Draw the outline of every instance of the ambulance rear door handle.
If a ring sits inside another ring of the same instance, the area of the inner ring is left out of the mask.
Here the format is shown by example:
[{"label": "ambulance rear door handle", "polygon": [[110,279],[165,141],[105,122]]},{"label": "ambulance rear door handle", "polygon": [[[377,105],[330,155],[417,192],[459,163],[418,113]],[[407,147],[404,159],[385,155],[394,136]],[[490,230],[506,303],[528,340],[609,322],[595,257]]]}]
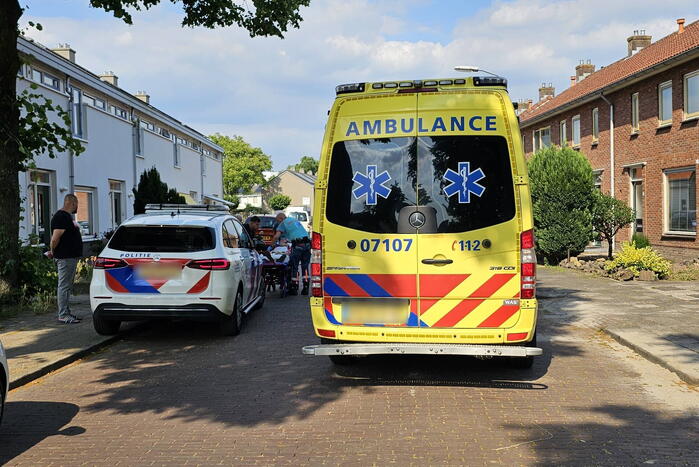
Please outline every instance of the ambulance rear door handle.
[{"label": "ambulance rear door handle", "polygon": [[425,264],[435,265],[446,264],[452,264],[454,260],[448,259],[443,259],[425,258],[427,259],[422,259],[422,263]]}]

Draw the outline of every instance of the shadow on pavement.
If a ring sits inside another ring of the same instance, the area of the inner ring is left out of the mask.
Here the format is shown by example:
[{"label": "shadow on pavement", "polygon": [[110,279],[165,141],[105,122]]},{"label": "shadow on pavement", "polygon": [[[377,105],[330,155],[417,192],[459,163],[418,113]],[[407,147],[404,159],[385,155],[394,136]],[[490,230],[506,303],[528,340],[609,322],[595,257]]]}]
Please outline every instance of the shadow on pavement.
[{"label": "shadow on pavement", "polygon": [[35,402],[27,401],[11,402],[6,403],[3,421],[0,427],[0,464],[4,464],[30,449],[48,437],[57,435],[64,436],[75,436],[86,432],[84,428],[78,426],[64,427],[76,416],[80,409],[74,404],[55,402]]},{"label": "shadow on pavement", "polygon": [[646,464],[669,465],[699,465],[699,417],[689,414],[667,417],[645,407],[620,405],[605,405],[593,408],[578,408],[578,419],[565,424],[551,423],[533,423],[526,425],[503,425],[506,429],[521,433],[513,436],[513,445],[500,449],[511,449],[514,456],[519,446],[526,445],[536,453],[537,465],[641,465]]}]

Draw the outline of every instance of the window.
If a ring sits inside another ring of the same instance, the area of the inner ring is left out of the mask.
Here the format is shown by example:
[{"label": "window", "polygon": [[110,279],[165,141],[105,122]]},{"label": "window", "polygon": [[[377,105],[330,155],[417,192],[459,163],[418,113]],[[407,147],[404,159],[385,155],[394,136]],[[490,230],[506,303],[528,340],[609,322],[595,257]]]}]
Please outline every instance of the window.
[{"label": "window", "polygon": [[223,224],[222,233],[223,243],[226,248],[238,248],[239,244],[239,237],[232,220],[228,220]]},{"label": "window", "polygon": [[109,193],[110,205],[111,225],[113,229],[119,226],[123,220],[123,204],[124,200],[123,195],[123,181],[109,180],[109,185],[110,189]]},{"label": "window", "polygon": [[124,109],[117,106],[111,105],[110,106],[110,112],[116,116],[123,119],[128,120],[128,112]]},{"label": "window", "polygon": [[37,236],[40,243],[47,244],[49,243],[51,233],[50,228],[50,224],[52,213],[52,202],[53,190],[51,173],[44,171],[34,170],[29,173],[30,179],[27,196],[29,203],[28,215],[30,223],[30,233]]},{"label": "window", "polygon": [[150,131],[154,132],[157,130],[156,129],[155,125],[149,122],[142,120],[140,122],[140,126]]},{"label": "window", "polygon": [[594,108],[592,111],[592,134],[593,144],[598,142],[599,138],[599,113],[598,108]]},{"label": "window", "polygon": [[184,139],[180,137],[177,137],[176,139],[177,143],[182,145],[187,146],[187,141]]},{"label": "window", "polygon": [[239,244],[240,248],[247,248],[249,249],[253,247],[253,243],[245,228],[239,222],[235,221],[228,221],[233,223],[237,231],[240,240]]},{"label": "window", "polygon": [[211,151],[206,149],[204,149],[203,152],[205,155],[210,156],[212,155]]},{"label": "window", "polygon": [[95,108],[101,109],[102,110],[106,110],[106,102],[102,99],[98,98],[85,94],[83,94],[83,99],[85,103]]},{"label": "window", "polygon": [[551,145],[550,127],[545,127],[547,128],[542,128],[534,131],[534,152]]},{"label": "window", "polygon": [[78,224],[82,236],[94,235],[96,233],[95,212],[95,208],[94,203],[96,198],[94,188],[82,187],[75,187],[75,194],[78,199],[78,210],[75,216],[76,221]]},{"label": "window", "polygon": [[179,168],[180,166],[180,152],[179,147],[177,144],[173,144],[173,162],[174,166]]},{"label": "window", "polygon": [[143,156],[144,152],[144,133],[142,122],[139,121],[138,123],[134,125],[133,129],[134,147],[134,151],[137,156]]},{"label": "window", "polygon": [[82,103],[82,93],[80,89],[71,86],[71,115],[73,135],[82,139],[83,135],[83,126]]},{"label": "window", "polygon": [[672,120],[672,81],[661,83],[658,88],[659,110],[659,116],[658,114],[659,125],[663,125],[670,124]]},{"label": "window", "polygon": [[597,170],[593,170],[594,184],[596,190],[602,191],[602,176],[603,172],[602,168]]},{"label": "window", "polygon": [[31,71],[31,79],[36,82],[42,84],[58,91],[60,91],[61,87],[61,80],[48,73],[33,68],[29,71]]},{"label": "window", "polygon": [[572,118],[572,143],[574,147],[580,147],[580,140],[581,136],[580,129],[580,115],[577,115]]},{"label": "window", "polygon": [[202,226],[150,226],[128,225],[119,227],[109,242],[109,248],[121,251],[136,252],[155,252],[172,253],[206,251],[214,248],[214,232],[213,228]]},{"label": "window", "polygon": [[632,94],[631,99],[631,125],[632,133],[638,132],[640,127],[639,120],[639,92]]},{"label": "window", "polygon": [[629,169],[629,173],[631,180],[631,206],[635,214],[635,220],[633,224],[633,232],[643,233],[644,192],[642,168],[638,167],[634,167]]},{"label": "window", "polygon": [[684,80],[684,118],[686,119],[695,117],[699,117],[699,70],[685,75]]},{"label": "window", "polygon": [[[421,211],[429,215],[428,223],[418,232],[431,233],[465,232],[501,223],[513,218],[515,214],[515,203],[509,152],[505,138],[497,136],[461,136],[403,137],[342,141],[333,146],[329,178],[332,182],[327,189],[326,215],[329,222],[365,232],[380,233],[414,233],[406,218],[413,210],[404,208],[420,206]],[[487,175],[481,182],[485,189],[479,197],[472,195],[469,203],[461,202],[456,193],[445,194],[444,175],[448,169],[460,173],[468,169],[472,172],[479,170]],[[354,181],[358,172],[366,177],[381,177],[385,170],[391,178],[383,194],[374,193],[371,199],[367,192],[359,198],[354,194],[359,182]]]},{"label": "window", "polygon": [[195,150],[199,152],[201,152],[201,146],[199,144],[192,142],[191,145],[191,147]]},{"label": "window", "polygon": [[567,122],[568,121],[564,120],[560,122],[559,127],[559,136],[560,146],[566,146],[567,144]]},{"label": "window", "polygon": [[696,233],[696,172],[694,168],[665,170],[667,216],[666,220],[667,230],[671,233]]},{"label": "window", "polygon": [[163,128],[158,128],[158,133],[162,136],[169,139],[171,138],[171,134],[167,129]]}]

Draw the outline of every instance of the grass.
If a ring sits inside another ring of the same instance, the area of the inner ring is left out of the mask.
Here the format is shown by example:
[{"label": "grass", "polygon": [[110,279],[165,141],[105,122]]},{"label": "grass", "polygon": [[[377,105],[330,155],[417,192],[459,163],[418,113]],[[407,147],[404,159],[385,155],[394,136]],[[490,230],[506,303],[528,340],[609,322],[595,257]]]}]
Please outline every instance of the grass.
[{"label": "grass", "polygon": [[699,267],[695,266],[688,266],[683,268],[671,271],[667,279],[674,281],[695,281],[699,280]]}]

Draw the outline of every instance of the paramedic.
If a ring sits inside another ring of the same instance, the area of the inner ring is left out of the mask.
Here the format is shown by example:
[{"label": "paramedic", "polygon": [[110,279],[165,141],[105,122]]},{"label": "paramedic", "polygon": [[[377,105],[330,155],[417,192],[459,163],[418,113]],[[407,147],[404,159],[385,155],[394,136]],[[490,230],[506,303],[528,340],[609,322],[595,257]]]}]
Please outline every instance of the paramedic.
[{"label": "paramedic", "polygon": [[285,214],[281,212],[276,215],[277,224],[274,242],[282,238],[290,242],[292,246],[292,251],[290,256],[291,276],[289,287],[290,294],[295,295],[298,293],[298,270],[300,262],[303,279],[303,284],[302,295],[308,295],[308,273],[311,254],[310,242],[308,233],[297,219],[291,217],[287,218]]}]

